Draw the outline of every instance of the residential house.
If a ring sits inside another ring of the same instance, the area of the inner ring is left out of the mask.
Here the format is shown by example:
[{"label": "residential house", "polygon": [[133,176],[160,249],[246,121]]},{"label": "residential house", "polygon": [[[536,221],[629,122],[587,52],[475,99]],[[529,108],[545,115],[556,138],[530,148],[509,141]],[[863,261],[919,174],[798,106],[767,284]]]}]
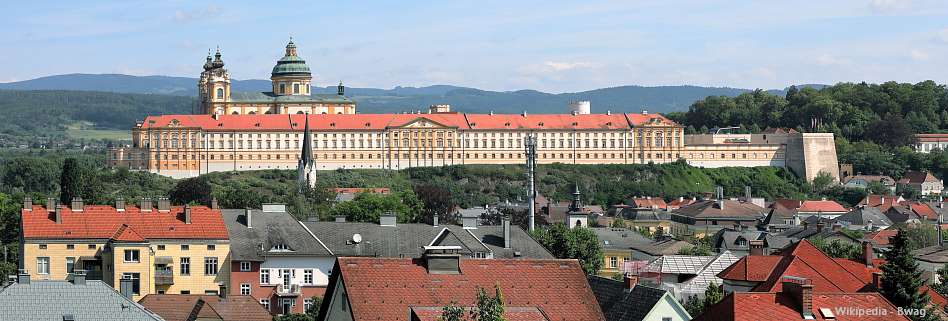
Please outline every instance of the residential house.
[{"label": "residential house", "polygon": [[643,236],[636,231],[624,228],[590,228],[597,236],[603,251],[603,264],[598,274],[604,276],[623,275],[628,272],[633,272],[623,270],[627,262],[637,261],[642,262],[647,262],[652,256],[635,255],[633,248],[640,246],[647,246],[654,241]]},{"label": "residential house", "polygon": [[914,151],[921,153],[928,153],[936,149],[944,151],[944,150],[948,150],[948,134],[940,133],[924,133],[922,134],[916,134],[917,143],[914,147]]},{"label": "residential house", "polygon": [[0,320],[68,320],[133,321],[164,321],[161,317],[147,310],[130,298],[119,293],[108,284],[100,280],[87,280],[85,274],[77,272],[70,281],[60,280],[38,280],[25,273],[21,273],[16,276],[16,281],[0,288]]},{"label": "residential house", "polygon": [[863,239],[872,243],[875,249],[887,249],[889,246],[890,239],[898,233],[898,229],[890,228],[885,229],[872,232],[868,233],[864,235]]},{"label": "residential house", "polygon": [[834,201],[824,199],[820,200],[801,200],[779,199],[770,205],[774,210],[767,214],[779,216],[768,218],[766,222],[772,224],[801,225],[804,220],[811,216],[815,216],[832,219],[848,212],[846,208]]},{"label": "residential house", "polygon": [[34,205],[28,197],[21,212],[20,269],[34,269],[31,277],[38,280],[66,280],[74,271],[85,270],[89,279],[100,280],[118,289],[120,279],[132,278],[134,298],[138,299],[147,294],[215,294],[218,290],[218,283],[225,282],[230,270],[225,262],[229,252],[229,237],[219,209],[202,206],[171,206],[167,198],[160,198],[155,209],[150,199],[143,199],[138,207],[127,206],[123,200],[116,201],[115,206],[83,204],[81,199],[74,199],[69,206],[56,205],[54,199],[47,200],[47,206]]},{"label": "residential house", "polygon": [[632,243],[631,246],[633,260],[636,261],[645,260],[650,262],[659,257],[667,255],[676,255],[683,249],[692,247],[693,245],[685,241],[678,240],[668,237],[664,237],[646,244]]},{"label": "residential house", "polygon": [[844,179],[843,186],[847,188],[853,188],[868,189],[872,183],[878,183],[889,190],[893,195],[896,191],[896,181],[891,177],[884,175],[854,175]]},{"label": "residential house", "polygon": [[875,207],[857,206],[852,209],[851,211],[836,218],[836,222],[841,224],[845,228],[851,230],[858,230],[870,232],[878,230],[883,230],[894,224],[885,214]]},{"label": "residential house", "polygon": [[860,201],[857,206],[875,207],[879,208],[880,211],[884,213],[891,207],[905,201],[905,199],[900,196],[889,195],[885,195],[869,194]]},{"label": "residential house", "polygon": [[824,291],[815,288],[811,279],[791,276],[784,276],[774,282],[783,286],[771,291],[737,292],[731,293],[696,317],[694,321],[756,321],[761,320],[784,321],[812,320],[863,321],[880,321],[911,320],[890,302],[877,292],[846,292]]},{"label": "residential house", "polygon": [[908,171],[898,182],[898,187],[909,187],[917,191],[922,195],[941,195],[944,189],[943,181],[934,176],[930,172]]},{"label": "residential house", "polygon": [[519,226],[511,224],[509,220],[503,220],[500,226],[494,225],[480,225],[477,217],[468,216],[462,219],[462,225],[440,224],[398,223],[394,214],[385,214],[380,217],[379,223],[356,222],[347,222],[341,217],[333,222],[318,222],[306,221],[302,223],[335,257],[348,256],[389,257],[401,258],[406,257],[418,257],[422,255],[424,246],[460,246],[459,253],[469,258],[488,259],[550,259],[555,258]]},{"label": "residential house", "polygon": [[495,286],[502,292],[505,308],[504,317],[509,320],[605,320],[596,298],[577,260],[515,260],[505,259],[485,260],[463,259],[456,246],[433,246],[426,248],[422,258],[386,258],[340,257],[334,268],[318,320],[438,320],[444,307],[452,304],[467,310],[475,306],[477,292],[482,289],[492,296]]},{"label": "residential house", "polygon": [[672,211],[684,207],[688,206],[697,202],[697,199],[693,197],[691,198],[680,197],[667,203],[666,210]]},{"label": "residential house", "polygon": [[612,226],[612,222],[617,218],[621,218],[626,227],[634,229],[648,229],[650,233],[655,233],[659,231],[669,231],[672,224],[670,220],[670,212],[663,210],[641,210],[629,205],[620,204],[610,206],[605,215],[600,218],[598,224],[601,226]]},{"label": "residential house", "polygon": [[[785,238],[795,242],[805,239],[811,240],[820,239],[829,242],[838,241],[850,244],[859,244],[862,242],[842,230],[842,225],[830,222],[821,222],[813,224],[809,224],[799,227],[795,227],[776,235]],[[832,224],[832,227],[828,227],[827,224]]]},{"label": "residential house", "polygon": [[230,237],[231,251],[227,264],[231,270],[229,292],[233,297],[239,295],[252,297],[269,312],[275,315],[305,312],[312,303],[312,296],[322,297],[328,284],[328,277],[335,261],[334,254],[301,223],[290,215],[283,204],[263,204],[261,209],[225,209],[221,211]]},{"label": "residential house", "polygon": [[218,295],[192,295],[170,294],[148,294],[138,302],[151,312],[159,315],[167,321],[272,321],[273,317],[264,307],[259,304],[256,298],[246,295],[229,295],[226,289],[220,291]]},{"label": "residential house", "polygon": [[640,197],[632,197],[625,200],[625,204],[629,205],[633,210],[640,211],[651,211],[666,210],[667,206],[666,202],[660,197],[655,197],[647,196],[643,197],[639,196]]},{"label": "residential house", "polygon": [[764,218],[765,212],[763,208],[750,202],[745,202],[734,200],[718,199],[720,200],[710,200],[700,201],[694,204],[676,210],[672,212],[671,217],[672,221],[684,224],[702,226],[709,225],[713,226],[734,227],[752,227],[756,225],[757,221]]},{"label": "residential house", "polygon": [[763,249],[764,253],[769,254],[784,247],[790,243],[791,239],[764,231],[746,230],[723,229],[712,235],[712,245],[714,250],[719,253],[728,251],[738,257],[742,257],[748,255],[751,249],[751,244],[754,240],[763,242]]},{"label": "residential house", "polygon": [[945,280],[939,280],[937,276],[937,271],[948,264],[948,245],[940,244],[915,250],[912,253],[918,263],[919,269],[923,271],[923,275],[928,278],[928,284],[935,284],[945,282]]},{"label": "residential house", "polygon": [[653,284],[662,289],[669,291],[672,295],[680,300],[695,298],[703,298],[708,286],[712,283],[720,285],[724,281],[716,276],[720,272],[738,260],[739,258],[726,251],[715,256],[665,255],[650,262],[639,276],[639,281],[645,284]]},{"label": "residential house", "polygon": [[664,290],[637,283],[637,275],[625,275],[622,281],[596,276],[589,276],[588,281],[591,288],[607,321],[686,321],[691,320],[691,316],[676,298]]},{"label": "residential house", "polygon": [[902,203],[906,205],[894,205],[890,207],[884,213],[893,223],[920,222],[925,220],[925,217],[920,215],[916,210],[911,204],[905,204],[906,202]]}]

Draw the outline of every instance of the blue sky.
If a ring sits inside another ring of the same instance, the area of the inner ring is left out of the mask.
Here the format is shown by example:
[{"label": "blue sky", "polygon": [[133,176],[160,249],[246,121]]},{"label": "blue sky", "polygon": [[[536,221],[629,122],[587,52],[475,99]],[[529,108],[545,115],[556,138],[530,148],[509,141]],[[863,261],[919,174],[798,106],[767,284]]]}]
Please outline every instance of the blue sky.
[{"label": "blue sky", "polygon": [[239,79],[266,79],[290,35],[294,38],[320,86],[342,81],[351,86],[383,88],[448,84],[495,90],[533,89],[550,92],[568,92],[623,85],[692,85],[752,88],[782,88],[790,84],[853,81],[880,82],[890,80],[913,82],[929,79],[948,83],[948,0],[712,1],[491,1],[304,1],[275,3],[260,1],[100,1],[77,5],[71,1],[3,2],[0,7],[5,17],[0,23],[0,83],[62,73],[121,73],[139,75],[197,76],[208,49],[220,46],[232,77]]}]

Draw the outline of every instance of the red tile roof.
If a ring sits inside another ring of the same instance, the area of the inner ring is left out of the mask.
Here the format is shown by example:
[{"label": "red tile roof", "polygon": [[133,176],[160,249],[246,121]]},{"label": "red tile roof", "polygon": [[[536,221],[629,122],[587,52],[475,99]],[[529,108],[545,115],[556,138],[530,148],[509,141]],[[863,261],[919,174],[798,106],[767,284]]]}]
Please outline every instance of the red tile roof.
[{"label": "red tile roof", "polygon": [[908,205],[912,211],[920,217],[933,221],[937,221],[938,217],[937,213],[927,204],[923,203],[913,202],[909,203],[903,202],[903,205]]},{"label": "red tile roof", "polygon": [[174,206],[167,212],[161,212],[154,208],[151,212],[142,212],[136,207],[128,207],[122,212],[117,211],[114,207],[101,205],[86,205],[81,212],[65,207],[61,208],[61,224],[56,223],[52,212],[48,212],[45,207],[33,205],[32,211],[21,210],[22,234],[25,239],[115,239],[121,241],[133,241],[147,239],[229,239],[220,211],[203,206],[192,206],[191,211],[191,224],[184,224],[184,207]]},{"label": "red tile roof", "polygon": [[904,200],[899,196],[870,194],[863,199],[859,202],[860,205],[864,205],[872,207],[878,207],[881,212],[885,212],[894,205],[897,205],[899,202]]},{"label": "red tile roof", "polygon": [[902,183],[907,183],[920,184],[926,182],[939,182],[940,180],[929,172],[915,171],[908,171],[899,182]]},{"label": "red tile roof", "polygon": [[801,206],[796,210],[799,212],[847,212],[848,210],[837,202],[828,200],[807,200],[802,202]]},{"label": "red tile roof", "polygon": [[[646,124],[678,126],[673,122],[659,114],[582,114],[578,115],[566,114],[533,114],[524,116],[519,114],[477,114],[440,113],[436,114],[318,114],[308,115],[311,130],[380,130],[390,127],[400,127],[408,125],[416,121],[423,120],[443,126],[464,129],[498,130],[503,129],[610,129],[619,130]],[[306,115],[256,114],[258,115],[218,115],[216,119],[210,115],[171,115],[149,116],[143,121],[142,128],[169,127],[199,128],[210,131],[256,130],[295,130],[302,131]]]},{"label": "red tile roof", "polygon": [[[788,293],[762,292],[736,292],[727,296],[720,302],[712,306],[702,314],[692,320],[699,321],[758,321],[762,320],[775,321],[794,321],[803,320],[799,306],[794,297]],[[910,320],[905,316],[899,315],[897,308],[878,293],[829,293],[814,291],[812,301],[812,313],[816,320],[832,320],[847,321],[852,320],[871,321]],[[865,311],[876,309],[886,310],[886,315],[858,315],[842,313],[836,308],[852,308]],[[825,319],[820,311],[821,307],[828,309],[835,315],[835,319]]]},{"label": "red tile roof", "polygon": [[[142,298],[138,303],[168,321],[189,321],[192,314],[196,312],[196,316],[215,318],[219,316],[221,320],[228,321],[234,320],[249,321],[271,321],[273,318],[254,297],[241,295],[228,295],[225,299],[215,295],[193,295],[171,294],[149,294]],[[198,306],[200,300],[204,301],[202,305]]]},{"label": "red tile roof", "polygon": [[429,274],[420,259],[339,257],[327,293],[333,293],[336,280],[341,277],[351,305],[351,310],[355,320],[407,320],[411,307],[439,307],[455,302],[460,306],[474,306],[476,296],[476,288],[481,287],[491,294],[495,285],[500,287],[507,307],[537,307],[551,320],[605,320],[601,310],[581,268],[576,260],[510,260],[494,259],[488,260],[464,259],[460,261],[461,274]]},{"label": "red tile roof", "polygon": [[663,199],[659,197],[650,197],[648,198],[634,198],[630,199],[632,205],[638,208],[654,208],[663,209],[667,208],[667,205]]},{"label": "red tile roof", "polygon": [[[781,280],[785,275],[810,279],[813,285],[814,291],[823,292],[857,292],[864,288],[871,280],[871,272],[866,274],[847,263],[836,260],[826,255],[805,239],[785,249],[779,255],[757,256],[745,256],[726,269],[719,273],[718,277],[729,280],[762,282],[751,290],[757,292],[773,292],[780,291],[782,286]],[[865,275],[869,276],[868,282],[864,279]],[[759,277],[766,273],[766,278]],[[771,257],[764,260],[760,257]]]},{"label": "red tile roof", "polygon": [[898,233],[898,229],[884,229],[886,230],[881,230],[869,233],[864,236],[864,239],[868,240],[872,242],[877,245],[884,246],[889,245],[889,239],[894,236]]},{"label": "red tile roof", "polygon": [[937,142],[948,141],[948,134],[916,134],[916,136],[919,142]]}]

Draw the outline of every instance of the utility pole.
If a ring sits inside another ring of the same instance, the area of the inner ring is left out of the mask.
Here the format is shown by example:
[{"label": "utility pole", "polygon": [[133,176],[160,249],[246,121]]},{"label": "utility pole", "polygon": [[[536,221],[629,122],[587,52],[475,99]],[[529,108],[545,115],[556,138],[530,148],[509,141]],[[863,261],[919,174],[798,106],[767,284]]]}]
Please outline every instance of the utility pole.
[{"label": "utility pole", "polygon": [[528,203],[529,201],[528,226],[530,232],[534,231],[535,227],[535,198],[536,194],[535,185],[536,150],[536,139],[531,132],[525,139],[525,147],[526,165],[528,184]]}]

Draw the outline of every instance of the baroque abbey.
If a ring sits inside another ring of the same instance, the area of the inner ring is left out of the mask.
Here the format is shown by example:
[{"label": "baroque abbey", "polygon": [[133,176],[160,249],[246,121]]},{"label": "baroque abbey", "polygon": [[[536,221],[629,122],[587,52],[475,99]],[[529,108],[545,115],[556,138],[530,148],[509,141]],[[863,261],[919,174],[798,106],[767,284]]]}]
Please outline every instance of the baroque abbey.
[{"label": "baroque abbey", "polygon": [[149,116],[132,128],[132,145],[110,149],[107,160],[110,166],[141,170],[178,178],[191,177],[210,172],[273,169],[299,169],[301,178],[315,176],[315,170],[347,168],[403,169],[411,167],[474,164],[523,164],[526,160],[524,142],[528,136],[536,138],[536,163],[605,164],[633,164],[666,163],[682,160],[699,167],[744,167],[767,166],[787,167],[809,180],[824,172],[838,179],[839,170],[832,133],[799,133],[776,130],[755,134],[720,134],[686,135],[682,126],[659,114],[641,113],[590,113],[588,101],[562,114],[472,114],[452,111],[448,105],[433,105],[427,113],[393,114],[357,114],[354,101],[345,96],[341,83],[335,95],[311,94],[312,73],[291,42],[271,73],[272,91],[259,93],[231,93],[230,80],[219,52],[207,60],[198,85],[204,109],[202,114]]},{"label": "baroque abbey", "polygon": [[311,89],[312,74],[305,61],[298,54],[296,44],[290,40],[285,49],[285,54],[273,67],[271,75],[272,89],[268,92],[231,92],[231,80],[222,60],[219,48],[213,58],[208,54],[198,84],[198,91],[203,112],[210,115],[297,114],[355,114],[355,102],[344,96],[344,87],[340,82],[336,94],[312,94]]}]

